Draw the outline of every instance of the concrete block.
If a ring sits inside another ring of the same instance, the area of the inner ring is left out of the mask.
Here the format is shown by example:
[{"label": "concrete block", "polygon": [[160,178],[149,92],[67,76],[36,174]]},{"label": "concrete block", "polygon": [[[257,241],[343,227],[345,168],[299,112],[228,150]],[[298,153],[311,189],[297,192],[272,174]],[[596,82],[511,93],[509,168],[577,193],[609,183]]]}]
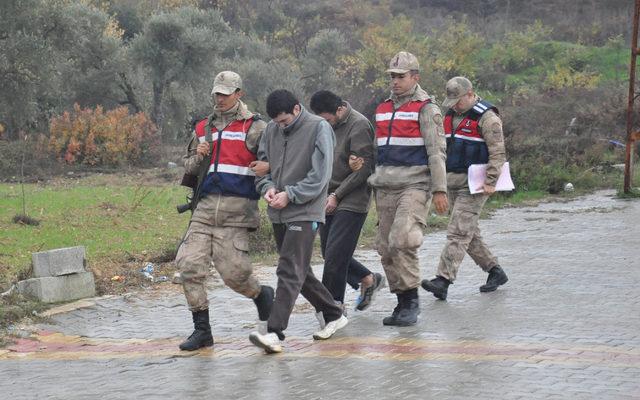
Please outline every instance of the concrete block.
[{"label": "concrete block", "polygon": [[40,252],[32,253],[32,257],[33,273],[35,278],[46,277],[52,277],[65,275],[85,271],[85,246],[78,246],[76,247],[63,248]]},{"label": "concrete block", "polygon": [[33,278],[18,282],[17,287],[21,294],[38,298],[41,302],[50,303],[74,300],[82,298],[95,296],[95,286],[94,277],[92,272],[83,272],[55,277],[45,277]]}]

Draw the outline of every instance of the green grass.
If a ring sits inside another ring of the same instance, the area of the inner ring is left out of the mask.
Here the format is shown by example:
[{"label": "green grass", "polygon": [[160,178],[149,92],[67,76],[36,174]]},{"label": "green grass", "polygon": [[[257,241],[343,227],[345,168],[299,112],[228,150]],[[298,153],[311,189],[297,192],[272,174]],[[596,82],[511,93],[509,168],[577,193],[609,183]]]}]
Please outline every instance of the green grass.
[{"label": "green grass", "polygon": [[542,200],[550,195],[546,192],[537,190],[531,191],[521,191],[505,192],[497,192],[489,198],[485,206],[485,209],[489,210],[501,208],[510,205],[520,205],[535,201]]},{"label": "green grass", "polygon": [[518,87],[526,85],[535,86],[544,80],[546,76],[553,72],[558,64],[567,65],[578,71],[591,71],[598,74],[601,78],[601,82],[620,82],[628,79],[629,49],[614,42],[601,47],[585,46],[573,43],[554,41],[544,41],[538,43],[530,49],[535,61],[532,66],[510,74],[506,80],[510,87]]},{"label": "green grass", "polygon": [[40,221],[38,226],[15,224],[12,220],[16,214],[22,214],[22,199],[20,185],[0,184],[0,249],[0,288],[29,272],[32,252],[81,245],[86,247],[89,265],[105,259],[122,260],[133,254],[156,254],[173,250],[188,224],[188,214],[177,215],[175,205],[183,201],[185,192],[182,188],[175,186],[96,186],[79,183],[60,186],[25,185],[27,215]]},{"label": "green grass", "polygon": [[600,47],[589,47],[586,51],[586,58],[589,63],[602,77],[603,81],[611,81],[624,82],[629,80],[628,72],[630,58],[630,49],[625,45],[618,47],[612,45]]},{"label": "green grass", "polygon": [[618,189],[617,193],[617,197],[623,199],[636,199],[640,198],[640,189],[636,188],[631,188],[629,192],[627,193],[624,192],[622,187]]}]

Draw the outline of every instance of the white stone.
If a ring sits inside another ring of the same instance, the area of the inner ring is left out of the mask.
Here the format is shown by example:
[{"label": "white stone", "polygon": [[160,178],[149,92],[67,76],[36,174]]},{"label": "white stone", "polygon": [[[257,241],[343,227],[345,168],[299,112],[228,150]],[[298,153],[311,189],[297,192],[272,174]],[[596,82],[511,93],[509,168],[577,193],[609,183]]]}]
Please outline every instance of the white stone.
[{"label": "white stone", "polygon": [[51,303],[75,300],[77,299],[95,296],[95,286],[94,277],[92,272],[81,272],[62,276],[33,278],[18,282],[17,287],[19,292],[24,295],[34,297],[45,303]]},{"label": "white stone", "polygon": [[75,247],[63,248],[40,252],[32,253],[33,276],[37,278],[44,277],[52,277],[81,272],[85,272],[85,249],[83,245]]}]

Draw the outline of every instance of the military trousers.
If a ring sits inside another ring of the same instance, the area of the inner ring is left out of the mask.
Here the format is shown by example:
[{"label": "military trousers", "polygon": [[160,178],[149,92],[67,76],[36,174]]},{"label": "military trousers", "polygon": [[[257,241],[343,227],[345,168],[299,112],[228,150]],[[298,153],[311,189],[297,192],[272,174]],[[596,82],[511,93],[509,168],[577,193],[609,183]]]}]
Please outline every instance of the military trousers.
[{"label": "military trousers", "polygon": [[450,220],[447,229],[447,240],[440,257],[437,274],[453,282],[456,278],[461,263],[468,252],[476,264],[486,272],[498,265],[497,259],[491,252],[482,237],[479,227],[479,220],[482,209],[489,196],[483,193],[471,194],[466,183],[456,187],[448,187],[449,204],[451,208]]},{"label": "military trousers", "polygon": [[417,252],[423,241],[426,219],[431,200],[431,193],[418,189],[409,189],[398,191],[388,191],[376,189],[375,195],[379,226],[376,239],[376,246],[392,293],[399,293],[416,288],[420,285],[420,268]]},{"label": "military trousers", "polygon": [[205,284],[212,262],[226,285],[235,291],[249,298],[256,298],[261,290],[258,280],[254,277],[252,267],[248,253],[249,247],[248,227],[218,227],[192,221],[184,240],[177,252],[176,262],[181,274],[185,296],[190,310],[194,312],[208,309],[209,305]]}]

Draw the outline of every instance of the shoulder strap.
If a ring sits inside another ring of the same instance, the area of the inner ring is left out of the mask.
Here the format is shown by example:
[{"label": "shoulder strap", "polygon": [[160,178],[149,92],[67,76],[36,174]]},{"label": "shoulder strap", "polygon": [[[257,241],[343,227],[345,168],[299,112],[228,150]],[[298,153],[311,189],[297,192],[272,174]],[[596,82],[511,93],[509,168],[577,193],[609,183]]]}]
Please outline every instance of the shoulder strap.
[{"label": "shoulder strap", "polygon": [[[452,141],[455,139],[455,135],[456,127],[453,126],[453,118],[455,114],[455,112],[453,109],[449,108],[446,112],[445,114],[445,118],[443,119],[443,125],[445,120],[447,116],[451,122],[451,130],[450,137],[448,140]],[[447,155],[448,153],[450,148],[451,147],[447,146]]]},{"label": "shoulder strap", "polygon": [[[213,154],[213,142],[211,130],[211,120],[212,114],[207,119],[204,129],[205,129],[205,141],[209,146],[209,150],[208,155],[203,158],[198,175],[198,183],[196,192],[194,195],[194,200],[196,205],[199,200],[200,194],[205,179],[207,175]],[[195,204],[193,208],[195,211]]]},{"label": "shoulder strap", "polygon": [[206,142],[211,144],[213,140],[212,138],[211,127],[213,113],[207,117],[207,121],[205,125],[205,140]]},{"label": "shoulder strap", "polygon": [[481,100],[474,105],[467,113],[467,116],[474,120],[479,120],[485,112],[491,110],[495,112],[495,113],[499,115],[497,108],[490,103],[483,100]]}]

